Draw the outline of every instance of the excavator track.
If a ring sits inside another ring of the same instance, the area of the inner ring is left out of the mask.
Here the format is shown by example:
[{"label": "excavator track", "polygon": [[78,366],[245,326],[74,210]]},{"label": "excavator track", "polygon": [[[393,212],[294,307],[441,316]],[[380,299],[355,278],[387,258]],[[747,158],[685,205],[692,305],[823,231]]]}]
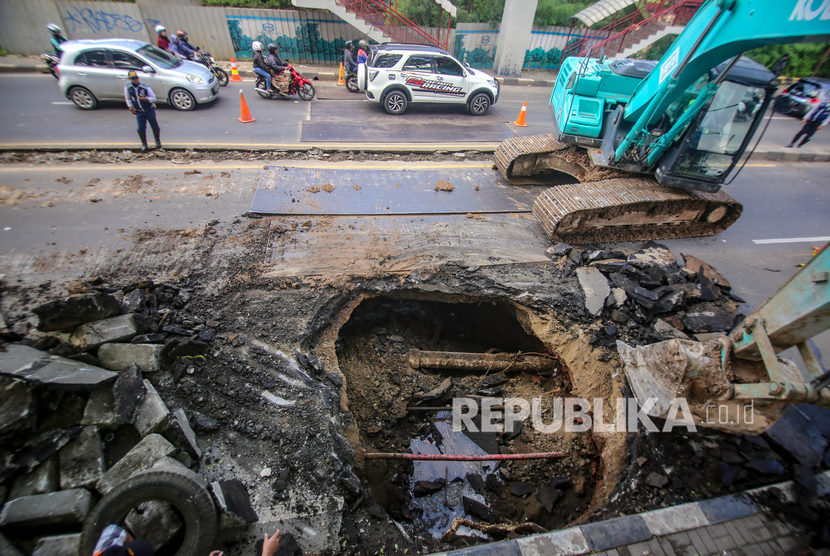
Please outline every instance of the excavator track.
[{"label": "excavator track", "polygon": [[724,192],[709,193],[676,189],[661,185],[653,178],[594,166],[583,149],[563,144],[550,135],[510,138],[502,143],[495,152],[495,165],[506,179],[513,184],[539,183],[539,176],[551,171],[563,172],[574,177],[577,183],[554,186],[544,191],[534,202],[533,212],[553,241],[583,242],[609,242],[675,238],[711,235],[726,229],[737,220],[742,211],[742,205]]}]

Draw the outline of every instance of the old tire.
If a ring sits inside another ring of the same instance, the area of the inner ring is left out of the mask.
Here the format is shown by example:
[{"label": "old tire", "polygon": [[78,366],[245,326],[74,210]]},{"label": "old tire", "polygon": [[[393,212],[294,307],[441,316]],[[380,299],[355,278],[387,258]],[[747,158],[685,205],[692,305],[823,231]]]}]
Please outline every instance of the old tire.
[{"label": "old tire", "polygon": [[477,93],[468,101],[468,109],[471,114],[475,116],[482,116],[487,113],[491,105],[490,98],[486,93]]},{"label": "old tire", "polygon": [[401,115],[406,111],[408,103],[406,96],[401,90],[392,90],[386,94],[383,100],[383,106],[387,113],[391,115]]},{"label": "old tire", "polygon": [[176,109],[182,111],[190,111],[195,109],[196,105],[196,101],[194,96],[190,92],[185,89],[179,88],[174,88],[169,94],[169,100],[171,105]]},{"label": "old tire", "polygon": [[215,68],[215,74],[219,82],[220,86],[224,87],[228,85],[229,81],[229,76],[225,70],[220,68]]},{"label": "old tire", "polygon": [[74,86],[69,91],[69,98],[79,109],[86,110],[92,110],[96,108],[98,103],[97,99],[92,92],[85,88],[80,86]]},{"label": "old tire", "polygon": [[186,469],[168,469],[163,471],[151,470],[138,473],[105,495],[87,516],[81,536],[80,547],[80,554],[88,555],[92,553],[101,533],[106,526],[112,523],[120,524],[131,509],[143,502],[154,500],[165,502],[174,508],[182,520],[185,530],[184,537],[175,556],[207,555],[213,548],[214,539],[218,524],[217,512],[204,480],[194,473]]},{"label": "old tire", "polygon": [[310,83],[304,83],[297,91],[297,95],[301,100],[305,101],[309,101],[313,99],[315,95],[315,90],[314,86]]}]

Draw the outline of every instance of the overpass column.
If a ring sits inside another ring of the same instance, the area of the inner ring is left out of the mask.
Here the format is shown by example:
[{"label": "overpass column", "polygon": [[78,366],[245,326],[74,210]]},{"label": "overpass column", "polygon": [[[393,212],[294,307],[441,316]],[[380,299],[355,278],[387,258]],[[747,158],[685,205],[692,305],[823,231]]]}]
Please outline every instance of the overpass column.
[{"label": "overpass column", "polygon": [[506,0],[500,28],[498,42],[494,64],[494,71],[497,76],[508,77],[516,77],[520,75],[525,54],[530,41],[531,31],[538,0]]}]

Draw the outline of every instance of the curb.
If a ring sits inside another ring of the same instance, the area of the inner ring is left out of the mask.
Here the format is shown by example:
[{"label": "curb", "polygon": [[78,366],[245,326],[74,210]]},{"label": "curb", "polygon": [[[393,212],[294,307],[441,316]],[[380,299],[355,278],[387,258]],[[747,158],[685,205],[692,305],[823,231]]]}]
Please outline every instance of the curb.
[{"label": "curb", "polygon": [[[795,488],[792,480],[717,498],[669,507],[638,514],[573,527],[553,532],[530,536],[514,540],[490,543],[454,551],[438,553],[434,556],[487,556],[506,555],[517,556],[578,555],[607,550],[636,543],[648,541],[653,538],[713,525],[757,514],[760,510],[749,496],[776,489],[786,498],[793,501]],[[818,496],[830,494],[830,470],[816,475]]]}]

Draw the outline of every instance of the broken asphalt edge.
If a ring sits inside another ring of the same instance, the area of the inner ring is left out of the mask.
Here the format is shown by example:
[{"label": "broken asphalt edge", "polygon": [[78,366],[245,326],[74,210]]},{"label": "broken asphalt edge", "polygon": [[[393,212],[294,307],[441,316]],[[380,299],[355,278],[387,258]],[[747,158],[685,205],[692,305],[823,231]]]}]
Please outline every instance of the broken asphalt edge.
[{"label": "broken asphalt edge", "polygon": [[[755,495],[777,489],[783,497],[795,500],[795,485],[793,481],[786,481],[720,497],[625,516],[517,539],[484,544],[453,551],[434,553],[433,556],[491,556],[495,554],[511,556],[526,556],[544,554],[560,554],[579,555],[608,550],[684,531],[702,528],[757,514],[763,510],[751,499]],[[830,470],[816,475],[818,496],[830,495]]]}]

